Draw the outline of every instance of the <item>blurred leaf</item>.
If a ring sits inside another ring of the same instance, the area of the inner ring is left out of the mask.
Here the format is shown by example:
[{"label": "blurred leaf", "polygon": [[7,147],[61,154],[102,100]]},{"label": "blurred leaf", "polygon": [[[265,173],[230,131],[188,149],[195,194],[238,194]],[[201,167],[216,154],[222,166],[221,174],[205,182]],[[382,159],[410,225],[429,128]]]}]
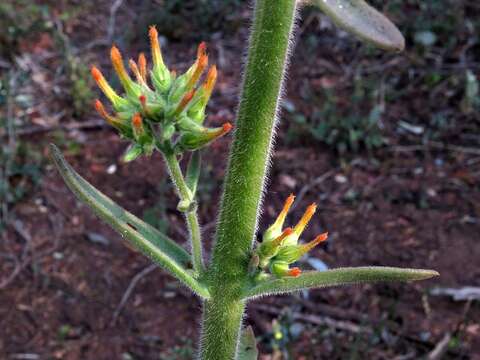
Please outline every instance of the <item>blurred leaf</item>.
[{"label": "blurred leaf", "polygon": [[403,36],[393,23],[381,13],[369,5],[363,0],[310,0],[311,3],[317,6],[335,22],[338,26],[355,35],[361,39],[385,50],[392,51],[403,51],[405,44]]},{"label": "blurred leaf", "polygon": [[239,352],[237,358],[239,360],[258,360],[258,352],[257,345],[254,333],[252,327],[248,326],[242,330],[242,332],[239,347]]}]

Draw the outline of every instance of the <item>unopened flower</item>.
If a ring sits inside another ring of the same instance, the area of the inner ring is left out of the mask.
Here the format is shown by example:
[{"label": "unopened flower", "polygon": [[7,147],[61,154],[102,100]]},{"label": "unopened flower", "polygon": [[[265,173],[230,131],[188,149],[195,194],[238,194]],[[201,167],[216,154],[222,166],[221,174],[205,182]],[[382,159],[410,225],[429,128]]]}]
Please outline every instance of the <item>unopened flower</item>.
[{"label": "unopened flower", "polygon": [[262,271],[268,268],[272,274],[279,277],[286,276],[297,276],[301,274],[301,270],[297,268],[290,269],[290,264],[296,262],[303,256],[319,244],[327,240],[328,233],[324,233],[319,235],[309,243],[303,244],[298,243],[301,235],[316,211],[316,204],[311,204],[307,209],[297,224],[292,228],[283,228],[288,213],[294,201],[295,197],[292,193],[286,200],[282,210],[279,214],[275,221],[264,233],[262,243],[257,246],[254,256],[258,257],[258,268]]},{"label": "unopened flower", "polygon": [[141,52],[136,63],[132,58],[127,62],[133,78],[129,74],[119,49],[115,46],[111,47],[110,56],[114,69],[124,90],[124,94],[120,95],[111,87],[98,68],[93,66],[91,70],[93,78],[111,103],[114,113],[110,114],[98,99],[94,106],[102,117],[119,131],[122,136],[132,141],[134,145],[130,149],[127,158],[132,159],[141,154],[150,154],[155,147],[160,150],[172,149],[178,153],[187,150],[195,150],[208,144],[229,132],[233,126],[228,122],[218,128],[208,128],[203,126],[206,106],[211,96],[217,77],[217,70],[215,65],[209,68],[203,84],[199,85],[203,74],[209,65],[205,42],[199,45],[195,62],[184,74],[177,76],[176,72],[169,70],[164,62],[156,29],[152,26],[149,31],[153,67],[149,71],[146,56]]}]

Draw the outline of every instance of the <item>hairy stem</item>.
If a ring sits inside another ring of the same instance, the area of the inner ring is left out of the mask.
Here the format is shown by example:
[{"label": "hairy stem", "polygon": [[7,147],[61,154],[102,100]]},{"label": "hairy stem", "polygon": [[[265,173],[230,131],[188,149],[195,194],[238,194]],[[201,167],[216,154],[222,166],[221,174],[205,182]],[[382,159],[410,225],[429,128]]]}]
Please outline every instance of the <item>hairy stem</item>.
[{"label": "hairy stem", "polygon": [[[192,259],[194,270],[200,275],[204,270],[202,250],[201,234],[196,207],[190,209],[185,212],[186,219],[189,231],[192,251]],[[186,183],[177,158],[173,152],[165,151],[163,154],[169,170],[170,175],[179,195],[181,201],[193,201],[191,192]]]},{"label": "hairy stem", "polygon": [[207,276],[213,298],[205,302],[202,335],[201,360],[235,360],[245,303],[241,299],[241,291],[247,280],[247,270],[249,257],[255,233],[277,112],[287,58],[289,43],[294,21],[296,5],[296,0],[256,0],[253,27],[251,34],[247,65],[244,78],[243,91],[237,116],[236,129],[230,156],[211,266]]}]

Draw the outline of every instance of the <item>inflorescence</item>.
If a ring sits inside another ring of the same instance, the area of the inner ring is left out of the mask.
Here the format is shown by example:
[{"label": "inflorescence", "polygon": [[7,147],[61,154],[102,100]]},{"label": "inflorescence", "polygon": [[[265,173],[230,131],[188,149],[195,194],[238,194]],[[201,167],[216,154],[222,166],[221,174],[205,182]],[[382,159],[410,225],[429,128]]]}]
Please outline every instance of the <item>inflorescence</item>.
[{"label": "inflorescence", "polygon": [[97,84],[112,104],[114,115],[108,112],[100,100],[95,100],[95,107],[99,114],[111,125],[116,128],[123,137],[133,142],[123,159],[130,161],[143,154],[150,155],[154,149],[179,153],[196,150],[229,132],[233,126],[228,122],[217,128],[208,128],[203,125],[206,116],[205,111],[217,79],[216,65],[210,67],[202,85],[197,85],[208,66],[208,56],[206,52],[206,45],[203,41],[198,47],[196,62],[183,74],[179,75],[167,68],[163,60],[156,29],[153,25],[149,30],[153,67],[148,71],[146,56],[141,52],[136,63],[132,58],[128,63],[136,81],[131,78],[125,67],[121,54],[117,47],[113,46],[110,53],[111,61],[125,92],[122,97],[112,88],[97,67],[92,66],[91,73]]}]

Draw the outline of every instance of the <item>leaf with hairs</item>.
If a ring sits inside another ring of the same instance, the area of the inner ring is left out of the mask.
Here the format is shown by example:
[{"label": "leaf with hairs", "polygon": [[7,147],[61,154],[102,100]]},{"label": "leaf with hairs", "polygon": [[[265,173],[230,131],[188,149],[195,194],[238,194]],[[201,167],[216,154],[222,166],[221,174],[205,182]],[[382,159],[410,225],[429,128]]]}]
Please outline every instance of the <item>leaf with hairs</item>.
[{"label": "leaf with hairs", "polygon": [[196,293],[205,298],[209,297],[208,290],[194,278],[189,270],[191,259],[187,251],[159,231],[119,206],[89,183],[73,170],[56,146],[52,144],[50,148],[53,159],[57,168],[68,186],[78,199],[87,205],[104,221],[117,231],[133,246],[169,272],[192,289]]},{"label": "leaf with hairs", "polygon": [[301,290],[313,288],[321,288],[354,284],[390,281],[415,281],[428,279],[439,275],[437,271],[418,269],[408,269],[389,267],[353,267],[351,268],[339,268],[320,272],[314,271],[305,272],[297,277],[288,277],[271,279],[265,280],[247,289],[243,294],[243,298],[253,298],[267,295],[288,293]]},{"label": "leaf with hairs", "polygon": [[363,0],[312,0],[303,2],[310,3],[318,7],[335,22],[338,26],[351,33],[363,40],[385,50],[392,51],[402,51],[405,46],[405,41],[403,36],[396,26],[384,15],[368,4]]}]

